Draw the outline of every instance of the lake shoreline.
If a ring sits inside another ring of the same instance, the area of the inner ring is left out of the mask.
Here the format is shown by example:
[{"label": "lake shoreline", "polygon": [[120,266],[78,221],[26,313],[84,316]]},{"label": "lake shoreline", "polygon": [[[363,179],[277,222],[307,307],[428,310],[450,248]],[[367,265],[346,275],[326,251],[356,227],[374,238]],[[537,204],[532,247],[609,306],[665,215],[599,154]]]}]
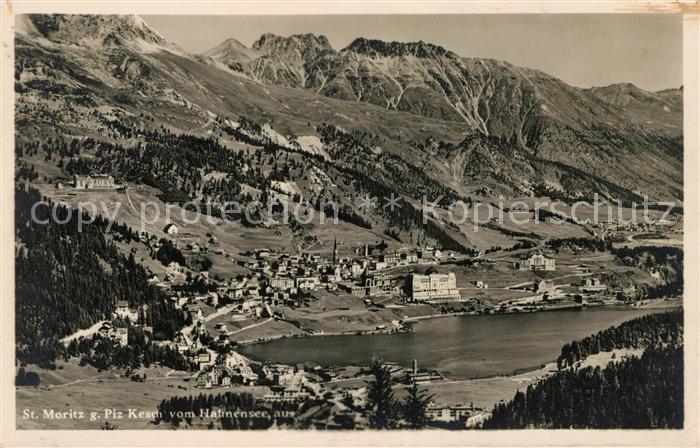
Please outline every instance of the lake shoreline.
[{"label": "lake shoreline", "polygon": [[[603,306],[579,309],[553,310],[558,313],[502,313],[490,315],[465,313],[451,313],[447,315],[417,316],[406,322],[406,329],[377,330],[362,332],[324,333],[289,336],[252,341],[240,345],[240,353],[256,361],[284,364],[311,363],[323,366],[366,366],[373,355],[405,367],[410,366],[413,359],[417,359],[420,366],[436,370],[449,379],[464,380],[516,375],[536,369],[554,360],[565,343],[581,338],[642,315],[679,307],[680,301],[657,301],[642,307],[633,307],[629,305]],[[322,344],[314,341],[312,337],[329,336]],[[471,319],[453,319],[466,314]],[[449,321],[438,317],[453,317]]]},{"label": "lake shoreline", "polygon": [[[632,303],[607,303],[596,305],[555,306],[542,309],[527,311],[520,310],[516,311],[503,311],[495,313],[456,312],[432,314],[409,317],[403,320],[401,326],[388,329],[364,330],[347,330],[339,332],[332,332],[304,333],[291,335],[283,334],[250,340],[237,341],[238,346],[245,347],[255,345],[260,345],[281,340],[292,339],[300,339],[316,337],[358,336],[379,335],[385,335],[401,333],[409,333],[415,331],[410,327],[406,329],[405,325],[434,319],[463,316],[467,317],[482,316],[521,315],[549,312],[580,310],[588,308],[611,307],[635,310],[650,309],[670,309],[682,306],[682,299],[653,299]],[[662,303],[668,301],[673,301],[673,303]]]}]

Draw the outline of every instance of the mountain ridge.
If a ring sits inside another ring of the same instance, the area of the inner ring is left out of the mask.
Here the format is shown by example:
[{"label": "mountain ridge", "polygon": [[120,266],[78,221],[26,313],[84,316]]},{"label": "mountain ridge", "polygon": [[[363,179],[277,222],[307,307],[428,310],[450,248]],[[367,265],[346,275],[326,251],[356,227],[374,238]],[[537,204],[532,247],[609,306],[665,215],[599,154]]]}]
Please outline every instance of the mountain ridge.
[{"label": "mountain ridge", "polygon": [[[648,120],[655,113],[627,113],[619,102],[612,101],[595,88],[585,89],[574,87],[539,70],[514,66],[507,62],[484,58],[464,58],[441,46],[423,42],[389,42],[359,37],[338,52],[328,45],[321,51],[311,51],[305,55],[299,47],[299,34],[288,37],[274,36],[277,49],[293,47],[295,51],[277,51],[260,55],[248,64],[236,60],[239,71],[265,84],[308,89],[326,96],[350,101],[367,102],[383,107],[441,119],[464,122],[468,127],[488,135],[504,136],[503,128],[510,128],[507,137],[516,139],[522,146],[528,146],[524,136],[531,121],[554,119],[574,128],[589,128],[595,121],[642,127],[654,126],[670,135],[680,133],[678,121]],[[504,102],[521,105],[518,114],[494,115],[490,113],[494,108],[506,109]],[[647,108],[663,108],[667,103],[662,96],[648,93],[658,101]],[[305,34],[307,40],[320,39],[312,34]],[[511,132],[518,123],[523,131]],[[557,104],[557,96],[568,96]],[[501,98],[492,95],[495,90],[501,94]],[[537,119],[526,120],[528,114]],[[634,86],[639,93],[645,91]],[[226,64],[232,66],[230,58]]]},{"label": "mountain ridge", "polygon": [[[168,41],[152,41],[148,51],[142,50],[144,38],[138,21],[109,15],[98,29],[89,25],[96,20],[87,16],[84,26],[78,16],[71,35],[43,30],[47,35],[23,32],[16,34],[16,90],[20,98],[19,121],[35,120],[40,98],[48,97],[65,108],[50,112],[60,118],[82,103],[110,111],[109,116],[146,116],[155,124],[177,132],[231,139],[235,147],[243,139],[257,142],[274,141],[282,150],[346,158],[345,142],[363,140],[358,153],[343,163],[352,166],[370,157],[366,175],[386,163],[387,176],[397,194],[409,192],[408,179],[393,173],[420,170],[435,192],[439,183],[459,197],[486,186],[508,196],[534,195],[546,185],[571,198],[595,192],[632,201],[646,194],[653,198],[682,198],[682,139],[659,131],[664,124],[642,127],[646,110],[679,95],[669,91],[626,111],[612,99],[570,86],[545,73],[494,60],[447,57],[427,44],[400,48],[397,55],[369,58],[355,51],[334,51],[325,40],[307,34],[288,42],[270,34],[256,46],[270,55],[253,58],[235,70],[210,56],[230,52],[236,55],[258,56],[237,41],[229,39],[208,55],[179,54]],[[71,134],[78,125],[83,133],[98,126],[88,110],[57,124]],[[331,142],[324,141],[318,129],[332,125],[344,134]],[[103,47],[101,52],[74,44],[87,36]],[[424,61],[413,54],[424,47],[431,50]],[[680,109],[669,107],[668,116],[681,121]],[[124,34],[103,38],[118,29]],[[39,22],[49,22],[53,19],[42,17]],[[252,123],[244,130],[241,123]]]}]

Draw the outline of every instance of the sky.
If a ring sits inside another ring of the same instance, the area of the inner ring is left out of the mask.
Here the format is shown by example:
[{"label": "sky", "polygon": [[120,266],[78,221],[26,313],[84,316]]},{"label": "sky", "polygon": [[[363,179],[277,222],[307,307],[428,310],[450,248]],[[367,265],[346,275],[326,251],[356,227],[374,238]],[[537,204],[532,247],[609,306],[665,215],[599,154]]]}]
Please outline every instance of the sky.
[{"label": "sky", "polygon": [[480,57],[504,60],[519,66],[539,69],[572,85],[585,88],[627,81],[649,91],[680,87],[682,83],[682,19],[680,15],[663,14],[555,15],[524,15],[495,14],[491,15],[387,15],[259,16],[142,16],[146,21],[169,40],[191,53],[201,53],[232,37],[249,46],[263,34],[268,32],[283,36],[301,33],[324,34],[338,51],[359,37],[408,42],[421,40],[442,46],[464,57]]}]

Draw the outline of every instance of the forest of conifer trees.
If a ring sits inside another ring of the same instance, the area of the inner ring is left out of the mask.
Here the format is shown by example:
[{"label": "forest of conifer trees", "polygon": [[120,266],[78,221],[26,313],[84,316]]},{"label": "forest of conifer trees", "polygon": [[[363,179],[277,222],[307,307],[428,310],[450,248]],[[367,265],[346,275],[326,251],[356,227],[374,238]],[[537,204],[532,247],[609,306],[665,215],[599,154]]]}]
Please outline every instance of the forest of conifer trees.
[{"label": "forest of conifer trees", "polygon": [[565,370],[547,378],[523,392],[517,392],[513,400],[505,404],[498,404],[494,409],[491,417],[484,425],[485,429],[548,428],[581,428],[608,429],[619,428],[683,428],[683,346],[648,347],[641,357],[632,357],[610,364],[605,369],[589,367],[578,370]]},{"label": "forest of conifer trees", "polygon": [[[152,326],[154,339],[170,339],[184,324],[183,315],[173,308],[162,291],[147,282],[147,271],[134,260],[133,253],[127,257],[118,251],[115,245],[105,234],[108,221],[98,216],[92,224],[79,224],[79,211],[49,202],[35,209],[36,221],[31,218],[32,206],[42,199],[37,190],[21,186],[15,189],[15,220],[18,243],[15,260],[16,280],[16,313],[23,319],[16,319],[17,358],[22,364],[31,363],[50,365],[64,350],[59,339],[82,328],[88,328],[96,322],[109,318],[118,300],[127,300],[132,308],[147,304],[148,310],[144,324]],[[50,216],[55,212],[56,220]],[[90,221],[86,216],[84,222]]]},{"label": "forest of conifer trees", "polygon": [[[511,401],[496,405],[489,420],[484,423],[484,429],[563,428],[683,428],[683,377],[684,356],[683,345],[683,310],[677,310],[636,318],[583,339],[565,345],[558,360],[561,370],[528,387],[526,391],[518,391]],[[641,357],[631,356],[611,362],[605,367],[592,367],[578,368],[575,363],[592,354],[621,348],[645,348]]]},{"label": "forest of conifer trees", "polygon": [[661,344],[671,344],[682,340],[683,328],[683,310],[675,310],[670,312],[650,314],[624,322],[618,326],[603,330],[593,335],[564,345],[557,361],[559,368],[570,366],[592,354],[623,348],[640,348]]}]

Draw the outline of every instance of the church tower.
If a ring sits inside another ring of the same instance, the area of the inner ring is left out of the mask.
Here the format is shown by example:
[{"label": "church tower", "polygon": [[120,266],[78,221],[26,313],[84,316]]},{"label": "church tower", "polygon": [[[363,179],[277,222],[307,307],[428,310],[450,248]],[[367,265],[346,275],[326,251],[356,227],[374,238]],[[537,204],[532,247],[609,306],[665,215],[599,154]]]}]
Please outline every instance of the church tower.
[{"label": "church tower", "polygon": [[338,259],[337,240],[336,236],[335,238],[334,236],[333,253],[333,262],[332,260],[333,265],[337,265]]}]

